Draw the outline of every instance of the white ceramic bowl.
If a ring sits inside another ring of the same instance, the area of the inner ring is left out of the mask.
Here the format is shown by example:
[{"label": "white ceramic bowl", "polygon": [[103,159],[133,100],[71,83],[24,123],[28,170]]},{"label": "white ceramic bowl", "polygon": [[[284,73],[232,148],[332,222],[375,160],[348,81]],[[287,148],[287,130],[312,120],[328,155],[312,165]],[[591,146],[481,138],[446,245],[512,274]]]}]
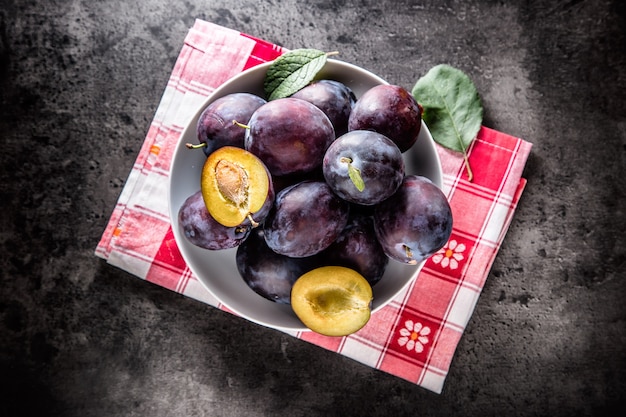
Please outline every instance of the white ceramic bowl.
[{"label": "white ceramic bowl", "polygon": [[[206,157],[203,151],[186,149],[185,142],[197,143],[196,124],[203,109],[216,99],[230,93],[247,92],[263,96],[263,81],[270,63],[265,63],[247,70],[224,83],[199,108],[184,131],[174,153],[171,169],[169,193],[169,208],[175,239],[184,258],[190,269],[211,294],[236,314],[258,324],[287,331],[306,331],[307,329],[296,316],[289,305],[278,304],[261,297],[250,289],[239,275],[235,261],[236,249],[213,251],[202,249],[188,242],[178,227],[177,214],[185,199],[200,189],[200,174]],[[442,171],[435,144],[426,126],[423,122],[417,143],[404,154],[407,174],[425,175],[441,188],[442,184]],[[391,259],[384,276],[373,288],[372,312],[376,312],[388,303],[415,279],[423,265],[409,266]],[[349,86],[358,98],[368,89],[379,84],[388,84],[385,80],[364,69],[342,61],[329,59],[317,78],[335,79]]]}]

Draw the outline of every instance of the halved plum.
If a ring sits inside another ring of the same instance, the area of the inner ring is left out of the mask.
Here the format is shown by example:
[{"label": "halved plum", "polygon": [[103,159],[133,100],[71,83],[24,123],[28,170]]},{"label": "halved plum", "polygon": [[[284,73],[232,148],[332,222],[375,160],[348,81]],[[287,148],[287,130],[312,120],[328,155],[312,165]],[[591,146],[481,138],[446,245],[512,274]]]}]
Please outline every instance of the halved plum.
[{"label": "halved plum", "polygon": [[370,319],[373,294],[371,286],[364,277],[354,270],[346,267],[336,266],[324,266],[313,269],[301,276],[294,284],[291,291],[291,306],[297,316],[310,330],[326,336],[345,336],[353,333],[364,327]]},{"label": "halved plum", "polygon": [[201,191],[208,210],[215,220],[224,226],[231,227],[248,224],[255,227],[262,223],[272,207],[275,195],[271,175],[262,161],[257,157],[244,149],[230,146],[224,146],[211,153],[204,163],[201,176]]}]

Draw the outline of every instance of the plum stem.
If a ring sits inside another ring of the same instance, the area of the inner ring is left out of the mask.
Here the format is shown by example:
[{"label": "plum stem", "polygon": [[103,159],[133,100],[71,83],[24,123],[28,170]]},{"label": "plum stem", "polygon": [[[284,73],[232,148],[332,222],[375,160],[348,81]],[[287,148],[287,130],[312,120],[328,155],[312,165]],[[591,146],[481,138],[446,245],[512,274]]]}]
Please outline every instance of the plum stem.
[{"label": "plum stem", "polygon": [[237,121],[238,120],[234,120],[232,121],[233,125],[236,125],[242,128],[249,129],[250,129],[249,125],[244,124]]},{"label": "plum stem", "polygon": [[255,228],[259,226],[259,223],[254,220],[251,214],[248,214],[248,218],[251,223],[252,227]]},{"label": "plum stem", "polygon": [[189,149],[199,149],[203,148],[207,146],[207,142],[203,142],[199,144],[186,143],[186,147]]},{"label": "plum stem", "polygon": [[410,260],[407,261],[408,264],[413,265],[417,263],[413,256],[413,255],[412,251],[410,247],[406,245],[403,245],[404,247],[406,257]]}]

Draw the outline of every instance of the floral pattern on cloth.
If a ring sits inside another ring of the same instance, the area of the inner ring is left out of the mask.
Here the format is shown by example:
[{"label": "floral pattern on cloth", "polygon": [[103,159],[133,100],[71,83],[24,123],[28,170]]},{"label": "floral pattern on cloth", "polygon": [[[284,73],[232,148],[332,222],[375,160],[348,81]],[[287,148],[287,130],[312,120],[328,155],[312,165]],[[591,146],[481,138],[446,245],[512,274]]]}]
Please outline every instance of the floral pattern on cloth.
[{"label": "floral pattern on cloth", "polygon": [[438,264],[443,268],[448,268],[452,270],[455,270],[459,268],[459,263],[466,259],[463,253],[467,249],[464,243],[458,243],[456,239],[452,239],[447,242],[443,248],[433,255],[432,259],[433,263]]},{"label": "floral pattern on cloth", "polygon": [[431,332],[430,327],[424,325],[420,322],[415,322],[411,320],[407,320],[404,324],[404,327],[399,330],[400,337],[396,340],[401,347],[405,347],[409,351],[414,351],[417,353],[422,353],[430,341],[429,336]]}]

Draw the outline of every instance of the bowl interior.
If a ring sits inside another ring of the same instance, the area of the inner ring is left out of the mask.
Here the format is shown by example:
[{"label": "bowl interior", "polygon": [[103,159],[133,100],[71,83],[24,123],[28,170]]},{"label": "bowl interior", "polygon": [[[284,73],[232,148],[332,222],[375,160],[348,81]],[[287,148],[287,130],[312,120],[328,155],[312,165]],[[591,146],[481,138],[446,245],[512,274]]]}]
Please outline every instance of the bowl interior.
[{"label": "bowl interior", "polygon": [[[217,89],[199,108],[186,127],[175,149],[171,167],[169,190],[169,210],[175,238],[184,259],[191,270],[209,292],[225,306],[236,314],[256,323],[274,328],[291,331],[306,331],[307,329],[293,312],[290,306],[278,304],[265,299],[251,290],[239,275],[235,261],[236,249],[211,251],[200,248],[188,242],[179,229],[177,222],[177,214],[185,199],[200,189],[200,174],[206,157],[202,151],[186,149],[185,142],[197,143],[196,124],[203,109],[219,97],[236,92],[247,92],[263,96],[263,81],[270,62],[247,70],[232,78]],[[415,146],[403,154],[407,173],[426,176],[441,188],[442,184],[441,166],[432,136],[423,122],[420,134]],[[374,313],[387,304],[404,289],[417,275],[424,264],[410,266],[391,260],[383,278],[373,288],[374,298],[372,308]],[[317,77],[337,80],[349,86],[358,98],[371,87],[388,82],[368,71],[348,63],[330,59]]]}]

